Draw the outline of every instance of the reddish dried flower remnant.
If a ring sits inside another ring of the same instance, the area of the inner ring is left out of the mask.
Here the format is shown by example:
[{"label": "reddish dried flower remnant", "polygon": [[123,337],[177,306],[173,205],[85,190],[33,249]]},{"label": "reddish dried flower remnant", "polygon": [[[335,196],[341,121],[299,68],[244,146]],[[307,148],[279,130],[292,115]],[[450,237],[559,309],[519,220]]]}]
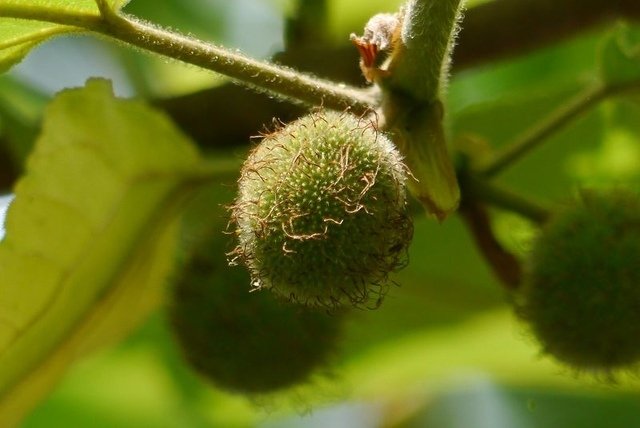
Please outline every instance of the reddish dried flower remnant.
[{"label": "reddish dried flower remnant", "polygon": [[361,58],[360,63],[360,67],[367,81],[372,82],[380,75],[384,75],[387,71],[378,67],[377,54],[382,51],[391,51],[398,36],[401,24],[400,14],[377,14],[370,19],[366,25],[362,36],[358,36],[353,33],[350,35],[350,39],[360,53]]}]

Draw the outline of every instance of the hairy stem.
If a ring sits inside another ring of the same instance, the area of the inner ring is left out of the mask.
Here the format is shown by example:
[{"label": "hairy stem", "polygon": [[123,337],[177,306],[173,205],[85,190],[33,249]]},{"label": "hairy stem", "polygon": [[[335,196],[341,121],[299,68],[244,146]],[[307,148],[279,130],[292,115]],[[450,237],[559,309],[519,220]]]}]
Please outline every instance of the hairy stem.
[{"label": "hairy stem", "polygon": [[383,83],[392,90],[399,91],[425,104],[430,103],[440,98],[448,80],[451,51],[457,31],[462,0],[410,0],[404,7],[402,25],[400,32],[400,41],[395,48],[388,65],[389,78]]},{"label": "hairy stem", "polygon": [[131,45],[225,75],[245,85],[310,105],[321,105],[328,108],[339,110],[350,108],[354,113],[361,114],[371,109],[376,101],[368,92],[305,75],[290,69],[262,61],[258,61],[232,51],[172,32],[154,27],[126,16],[117,15],[108,9],[100,16],[87,13],[73,12],[43,7],[8,5],[0,5],[0,16],[36,20],[78,27],[88,31],[100,33]]},{"label": "hairy stem", "polygon": [[[409,183],[409,190],[423,205],[428,213],[442,221],[458,207],[460,192],[454,168],[447,147],[445,130],[443,125],[444,109],[441,99],[447,79],[452,46],[457,29],[462,0],[409,0],[400,11],[400,23],[394,28],[391,40],[392,50],[389,58],[373,79],[382,90],[380,113],[382,129],[389,132],[404,157],[415,179]],[[374,27],[370,31],[385,34]]]},{"label": "hairy stem", "polygon": [[358,113],[363,113],[372,107],[374,101],[362,91],[339,86],[334,83],[308,76],[287,68],[249,58],[243,55],[138,22],[130,18],[119,17],[105,23],[98,31],[132,45],[226,75],[242,83],[311,105],[322,105],[326,107],[340,110],[351,108]]}]

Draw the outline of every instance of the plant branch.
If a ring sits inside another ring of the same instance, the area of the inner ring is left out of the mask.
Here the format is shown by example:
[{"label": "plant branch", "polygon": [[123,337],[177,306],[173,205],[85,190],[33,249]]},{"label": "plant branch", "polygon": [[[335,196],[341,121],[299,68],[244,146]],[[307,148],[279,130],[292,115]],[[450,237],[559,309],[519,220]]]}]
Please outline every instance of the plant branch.
[{"label": "plant branch", "polygon": [[516,290],[522,282],[522,267],[519,260],[513,254],[503,247],[495,235],[491,223],[489,214],[487,209],[483,204],[476,200],[463,198],[460,208],[458,212],[472,237],[477,248],[491,269],[494,274],[509,291]]},{"label": "plant branch", "polygon": [[489,210],[486,205],[491,205],[503,210],[513,212],[538,224],[542,224],[550,217],[550,212],[536,203],[514,192],[498,187],[482,178],[472,175],[467,168],[458,170],[462,193],[462,199],[458,212],[472,237],[479,251],[485,259],[495,275],[499,278],[507,290],[515,290],[520,286],[522,279],[522,267],[518,258],[504,247],[497,238],[492,227]]},{"label": "plant branch", "polygon": [[476,199],[500,209],[515,213],[535,223],[540,224],[544,223],[550,216],[550,211],[537,203],[515,192],[502,188],[491,183],[482,178],[469,175],[464,180],[463,198],[469,197],[469,195]]},{"label": "plant branch", "polygon": [[293,100],[312,105],[321,105],[328,108],[339,110],[350,108],[355,114],[361,114],[371,109],[376,101],[368,92],[354,88],[350,88],[300,73],[291,69],[266,62],[255,60],[235,52],[175,33],[148,25],[129,17],[119,15],[109,12],[101,16],[41,7],[9,5],[0,5],[0,16],[42,21],[79,27],[89,31],[99,33],[140,48],[223,74],[245,85]]},{"label": "plant branch", "polygon": [[106,0],[94,0],[100,12],[100,13],[103,17],[114,13],[113,11]]},{"label": "plant branch", "polygon": [[616,96],[627,92],[636,90],[640,88],[640,81],[629,81],[619,84],[608,84],[598,81],[590,86],[556,109],[509,142],[484,165],[478,167],[476,173],[488,179],[495,176],[543,143],[552,135],[608,97]]},{"label": "plant branch", "polygon": [[512,141],[506,144],[503,149],[495,154],[485,165],[478,168],[477,173],[486,178],[490,178],[498,174],[545,141],[548,137],[562,128],[608,96],[610,92],[605,85],[598,83],[593,85],[553,111],[547,116],[519,135]]},{"label": "plant branch", "polygon": [[[371,78],[381,88],[381,99],[379,113],[381,129],[388,132],[403,156],[415,179],[408,182],[409,190],[423,205],[428,213],[442,221],[458,207],[460,196],[455,170],[448,152],[443,121],[445,109],[441,100],[447,80],[452,46],[460,16],[462,0],[409,0],[400,11],[391,29],[386,27],[390,24],[380,25],[376,15],[368,23],[363,37],[357,39],[358,46],[365,45],[362,64],[365,72],[371,67],[366,58],[367,45],[373,40],[384,39],[391,47],[391,52],[386,62],[378,69],[374,62]],[[377,51],[381,42],[374,42]]]},{"label": "plant branch", "polygon": [[428,104],[440,99],[448,78],[450,61],[453,42],[456,36],[460,17],[462,0],[410,0],[404,5],[399,41],[393,49],[387,68],[389,76],[381,82],[383,86],[412,98],[423,104]]},{"label": "plant branch", "polygon": [[344,87],[331,82],[312,77],[284,67],[261,61],[255,60],[234,52],[171,32],[144,24],[131,18],[119,16],[104,23],[97,31],[137,47],[195,65],[227,76],[239,82],[259,90],[263,90],[292,100],[339,110],[350,108],[359,115],[373,108],[374,100],[362,90]]},{"label": "plant branch", "polygon": [[454,54],[453,64],[456,69],[463,69],[523,54],[554,44],[602,25],[623,19],[640,22],[640,2],[635,0],[494,0],[467,10],[465,21]]}]

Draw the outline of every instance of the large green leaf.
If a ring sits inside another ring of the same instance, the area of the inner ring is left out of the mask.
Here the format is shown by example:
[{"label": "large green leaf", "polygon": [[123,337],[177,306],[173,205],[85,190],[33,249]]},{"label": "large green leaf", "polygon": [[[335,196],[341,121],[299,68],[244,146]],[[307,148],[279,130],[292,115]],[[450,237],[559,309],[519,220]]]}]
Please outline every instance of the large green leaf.
[{"label": "large green leaf", "polygon": [[[77,15],[81,21],[83,17],[100,15],[95,0],[1,0],[0,5],[0,72],[4,72],[19,61],[37,44],[56,35],[79,31],[74,27],[29,20],[8,18],[4,17],[12,11],[45,11],[49,16],[63,13]],[[106,0],[116,10],[122,8],[129,0]],[[42,16],[45,13],[37,13]]]},{"label": "large green leaf", "polygon": [[58,96],[46,111],[42,133],[27,164],[27,174],[17,185],[14,200],[7,215],[5,239],[0,243],[0,426],[11,426],[45,394],[74,359],[93,348],[120,338],[158,304],[166,275],[171,271],[176,241],[175,217],[184,199],[201,181],[201,161],[196,151],[165,117],[151,110],[142,103],[114,99],[108,82],[93,80],[83,89],[68,90]]}]

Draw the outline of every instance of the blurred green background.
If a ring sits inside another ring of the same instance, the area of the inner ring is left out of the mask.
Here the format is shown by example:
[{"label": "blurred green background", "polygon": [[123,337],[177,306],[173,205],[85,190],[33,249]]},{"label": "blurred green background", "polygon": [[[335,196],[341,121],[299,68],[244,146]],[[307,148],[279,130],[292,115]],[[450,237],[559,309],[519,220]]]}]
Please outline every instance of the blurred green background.
[{"label": "blurred green background", "polygon": [[[525,328],[513,315],[504,291],[476,250],[460,219],[453,217],[440,225],[417,214],[409,266],[393,278],[401,286],[391,289],[383,305],[375,311],[358,311],[350,319],[339,359],[330,376],[320,376],[310,385],[258,401],[220,392],[197,377],[184,365],[168,331],[164,312],[160,311],[125,342],[77,363],[53,393],[25,420],[24,427],[150,427],[343,427],[506,428],[561,427],[626,428],[640,425],[640,397],[637,379],[624,377],[614,384],[574,373],[544,356]],[[145,55],[91,37],[63,37],[41,46],[0,81],[0,133],[12,141],[11,155],[23,158],[36,132],[39,115],[49,96],[64,87],[81,85],[89,75],[112,78],[118,95],[150,97],[159,103],[225,83],[224,78],[172,61]],[[448,108],[452,139],[471,134],[497,147],[595,79],[598,46],[609,28],[596,28],[555,45],[516,58],[455,72],[451,81]],[[637,188],[640,181],[640,97],[609,99],[552,137],[547,143],[501,177],[500,182],[550,205],[560,202],[581,186],[629,185]],[[294,0],[163,0],[133,0],[125,10],[144,19],[266,59],[285,48],[287,23],[295,18],[299,6]],[[377,0],[330,0],[324,16],[311,11],[312,25],[321,29],[307,43],[338,48],[348,46],[348,33],[359,33],[371,14],[394,11],[401,2]],[[511,213],[494,211],[493,222],[504,245],[524,257],[536,228]],[[240,159],[247,141],[224,141],[214,155]],[[201,198],[222,203],[235,176],[224,185],[211,187]],[[210,127],[224,128],[212,113]],[[316,59],[319,64],[335,61],[330,57]],[[358,70],[355,48],[351,68]]]}]

